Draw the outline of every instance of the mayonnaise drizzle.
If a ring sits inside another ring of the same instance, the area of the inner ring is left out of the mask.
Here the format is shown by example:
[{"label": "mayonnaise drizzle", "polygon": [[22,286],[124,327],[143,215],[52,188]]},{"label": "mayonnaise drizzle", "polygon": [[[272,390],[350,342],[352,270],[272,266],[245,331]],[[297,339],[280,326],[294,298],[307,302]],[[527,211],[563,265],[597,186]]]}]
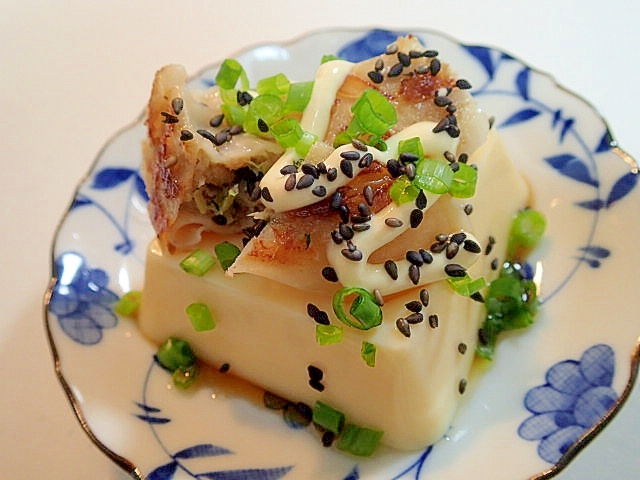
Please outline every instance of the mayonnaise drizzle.
[{"label": "mayonnaise drizzle", "polygon": [[[384,269],[384,264],[373,264],[368,262],[369,256],[377,249],[393,240],[409,228],[411,212],[416,208],[413,201],[398,205],[393,202],[372,216],[369,229],[355,235],[353,242],[363,255],[362,260],[356,261],[346,258],[341,252],[347,245],[330,243],[327,250],[328,261],[334,267],[342,285],[359,286],[372,290],[377,289],[383,294],[390,294],[446,278],[444,267],[450,263],[456,263],[466,268],[475,263],[479,255],[460,249],[454,260],[447,259],[444,253],[432,254],[433,262],[420,267],[420,279],[415,284],[407,274],[411,263],[405,259],[396,261],[399,274],[397,280],[393,280]],[[279,173],[282,168],[297,161],[299,157],[293,148],[288,149],[267,172],[260,183],[261,188],[267,188],[272,198],[268,205],[272,211],[281,212],[303,207],[320,201],[351,181],[351,177],[340,171],[341,153],[355,150],[351,143],[337,148],[323,161],[328,169],[337,168],[338,174],[335,180],[329,181],[326,175],[320,175],[308,188],[285,190],[285,183],[290,174]],[[324,139],[330,120],[331,111],[337,93],[354,65],[348,61],[336,60],[321,65],[317,72],[310,101],[302,115],[301,125],[304,130]],[[387,150],[381,151],[373,147],[367,147],[367,152],[372,154],[374,160],[384,164],[389,160],[396,157],[400,141],[416,137],[420,138],[425,157],[442,158],[445,152],[456,152],[459,140],[450,136],[445,132],[433,133],[435,122],[423,121],[409,126],[386,140]],[[427,201],[426,211],[437,201],[440,195],[426,192]],[[392,217],[402,220],[402,227],[389,227],[384,220]],[[359,167],[358,161],[351,161],[354,177],[367,167]],[[326,193],[322,198],[313,194],[311,190],[319,186],[324,187]],[[468,240],[477,241],[472,234],[466,233]]]}]

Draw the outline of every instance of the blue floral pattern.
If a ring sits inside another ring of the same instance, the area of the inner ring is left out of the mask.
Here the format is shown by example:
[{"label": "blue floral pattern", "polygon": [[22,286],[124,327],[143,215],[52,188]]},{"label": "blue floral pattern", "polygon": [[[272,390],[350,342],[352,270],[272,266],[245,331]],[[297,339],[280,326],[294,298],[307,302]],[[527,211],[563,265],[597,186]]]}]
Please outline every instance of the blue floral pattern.
[{"label": "blue floral pattern", "polygon": [[616,402],[618,395],[611,387],[615,369],[614,352],[609,346],[600,344],[592,347],[585,351],[580,360],[566,360],[555,364],[547,371],[545,384],[529,390],[524,401],[525,409],[534,414],[521,423],[518,433],[524,440],[539,441],[538,452],[541,458],[552,464],[557,463],[570,447],[590,428],[597,423]]},{"label": "blue floral pattern", "polygon": [[56,315],[63,331],[73,340],[84,345],[94,345],[101,341],[104,329],[114,328],[119,321],[111,309],[118,299],[116,294],[107,288],[109,280],[108,274],[102,269],[89,267],[83,256],[75,252],[65,252],[56,259],[54,266],[54,276],[58,280],[53,288],[49,306],[49,310]]}]

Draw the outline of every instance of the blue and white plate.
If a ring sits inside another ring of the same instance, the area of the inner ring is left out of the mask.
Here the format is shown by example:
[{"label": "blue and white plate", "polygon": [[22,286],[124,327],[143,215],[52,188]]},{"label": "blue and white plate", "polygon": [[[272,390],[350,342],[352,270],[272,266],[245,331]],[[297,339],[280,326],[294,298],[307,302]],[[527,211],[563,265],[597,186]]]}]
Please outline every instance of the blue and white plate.
[{"label": "blue and white plate", "polygon": [[[460,44],[434,31],[416,31],[428,48],[434,49],[474,86],[474,97],[492,116],[518,166],[532,183],[536,207],[544,212],[548,220],[547,238],[531,259],[542,272],[542,310],[531,329],[502,337],[492,368],[477,378],[445,438],[419,452],[399,452],[384,448],[367,460],[322,447],[311,428],[290,428],[279,413],[265,409],[250,395],[235,395],[217,382],[206,382],[188,392],[172,390],[167,374],[153,362],[155,347],[143,338],[132,321],[115,317],[110,308],[123,292],[142,288],[145,250],[154,234],[147,217],[145,191],[138,171],[141,161],[140,143],[146,132],[141,119],[123,130],[107,143],[78,189],[57,233],[53,250],[51,286],[46,296],[46,324],[59,378],[84,429],[98,447],[134,477],[155,480],[186,479],[422,479],[437,480],[466,478],[500,480],[551,478],[564,467],[613,417],[625,401],[637,373],[640,299],[629,272],[640,264],[637,241],[640,236],[638,164],[615,145],[605,122],[586,102],[556,84],[552,79],[498,49]],[[295,80],[311,78],[323,54],[333,53],[354,61],[381,53],[396,34],[380,30],[339,30],[314,33],[284,45],[265,44],[236,55],[254,80],[280,72]],[[216,70],[213,66],[193,78],[193,86],[211,86]]]}]

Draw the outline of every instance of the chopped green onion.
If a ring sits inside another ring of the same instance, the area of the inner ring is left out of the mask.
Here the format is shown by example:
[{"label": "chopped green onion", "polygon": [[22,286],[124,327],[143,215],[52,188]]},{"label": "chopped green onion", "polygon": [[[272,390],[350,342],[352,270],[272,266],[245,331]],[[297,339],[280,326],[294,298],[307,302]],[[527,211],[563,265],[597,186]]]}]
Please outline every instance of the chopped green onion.
[{"label": "chopped green onion", "polygon": [[486,287],[487,284],[485,279],[482,277],[476,279],[472,279],[467,273],[464,277],[448,277],[447,280],[450,285],[454,290],[457,293],[463,296],[469,296],[477,292]]},{"label": "chopped green onion", "polygon": [[477,170],[468,164],[460,163],[458,170],[454,173],[449,192],[453,197],[462,198],[471,198],[475,193],[478,173]]},{"label": "chopped green onion", "polygon": [[309,152],[314,143],[316,142],[318,137],[310,132],[304,131],[301,138],[298,141],[295,146],[296,153],[304,158]]},{"label": "chopped green onion", "polygon": [[340,60],[340,57],[339,57],[334,54],[326,54],[322,56],[321,60],[321,64],[327,63],[327,62],[336,60]]},{"label": "chopped green onion", "polygon": [[186,389],[190,387],[195,381],[197,377],[199,370],[198,365],[194,363],[193,365],[187,366],[181,366],[174,370],[172,374],[172,379],[175,386],[180,389]]},{"label": "chopped green onion", "polygon": [[286,117],[279,120],[272,125],[270,130],[273,136],[280,145],[285,148],[295,147],[305,134],[297,119]]},{"label": "chopped green onion", "polygon": [[272,94],[265,94],[255,97],[248,107],[243,124],[244,131],[257,135],[262,135],[266,133],[258,125],[259,121],[263,121],[265,124],[270,125],[280,119],[283,113],[284,104],[281,98]]},{"label": "chopped green onion", "polygon": [[386,97],[376,89],[367,89],[363,93],[352,106],[351,110],[354,115],[354,119],[361,126],[363,130],[374,135],[381,136],[385,134],[397,121],[397,115],[396,110]]},{"label": "chopped green onion", "polygon": [[413,183],[420,188],[436,194],[443,194],[448,192],[454,177],[454,173],[448,163],[442,160],[430,159],[424,159],[416,164],[416,174]]},{"label": "chopped green onion", "polygon": [[256,90],[259,95],[270,94],[281,96],[286,95],[289,91],[291,84],[287,76],[279,72],[278,74],[259,80],[256,86]]},{"label": "chopped green onion", "polygon": [[546,219],[539,211],[532,209],[525,209],[518,213],[512,223],[509,239],[508,250],[509,259],[517,257],[518,250],[523,249],[530,249],[536,246],[543,235],[546,228]]},{"label": "chopped green onion", "polygon": [[401,140],[398,145],[398,156],[403,153],[408,153],[412,154],[416,156],[418,160],[424,158],[424,152],[423,147],[421,141],[419,137],[412,137],[412,138]]},{"label": "chopped green onion", "polygon": [[216,245],[214,249],[217,257],[222,267],[225,271],[232,265],[237,257],[240,253],[240,249],[232,243],[226,241]]},{"label": "chopped green onion", "polygon": [[405,174],[396,179],[389,189],[388,194],[391,199],[398,205],[412,201],[413,201],[418,197],[420,190]]},{"label": "chopped green onion", "polygon": [[[376,300],[375,296],[363,288],[357,287],[346,287],[337,291],[334,295],[332,305],[335,313],[339,320],[352,327],[364,330],[368,330],[381,324],[382,322],[382,311]],[[349,311],[350,316],[345,312],[343,305],[345,298],[353,294],[357,295],[355,299],[352,303]]]},{"label": "chopped green onion", "polygon": [[198,276],[203,276],[212,268],[215,263],[215,259],[212,254],[202,249],[197,249],[191,253],[180,262],[180,267],[186,272]]},{"label": "chopped green onion", "polygon": [[196,357],[187,341],[170,336],[158,349],[156,353],[156,358],[160,365],[171,372],[173,372],[180,367],[188,367],[194,364],[196,360]]},{"label": "chopped green onion", "polygon": [[373,367],[375,366],[376,354],[376,345],[366,341],[363,341],[361,347],[361,356],[365,361],[368,366]]},{"label": "chopped green onion", "polygon": [[234,89],[239,79],[241,80],[242,88],[245,90],[249,88],[248,81],[245,70],[237,60],[233,59],[225,59],[221,65],[215,79],[216,83],[223,89]]},{"label": "chopped green onion", "polygon": [[312,421],[317,425],[337,435],[342,431],[345,421],[345,417],[343,413],[319,401],[317,401],[314,406],[313,410]]},{"label": "chopped green onion", "polygon": [[185,311],[193,327],[197,331],[207,331],[215,328],[216,324],[212,314],[208,306],[204,303],[196,302],[187,306]]},{"label": "chopped green onion", "polygon": [[347,424],[344,429],[337,446],[341,450],[360,456],[370,456],[375,450],[380,440],[383,435],[382,431],[366,428],[356,426],[352,424]]},{"label": "chopped green onion", "polygon": [[302,82],[292,83],[290,86],[285,103],[285,112],[302,112],[306,107],[310,99],[314,84],[313,80],[306,82]]},{"label": "chopped green onion", "polygon": [[114,310],[116,314],[127,317],[132,317],[137,313],[140,303],[142,292],[137,290],[133,290],[124,294],[118,301],[114,306]]},{"label": "chopped green onion", "polygon": [[318,324],[316,326],[316,341],[319,345],[323,346],[340,343],[342,341],[344,332],[341,326]]}]

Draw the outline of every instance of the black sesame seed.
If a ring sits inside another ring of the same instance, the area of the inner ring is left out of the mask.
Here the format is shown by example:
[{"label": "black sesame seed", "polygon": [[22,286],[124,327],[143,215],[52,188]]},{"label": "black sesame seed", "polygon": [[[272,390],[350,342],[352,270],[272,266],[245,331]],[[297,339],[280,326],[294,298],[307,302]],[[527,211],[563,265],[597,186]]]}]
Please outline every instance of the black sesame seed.
[{"label": "black sesame seed", "polygon": [[328,314],[324,311],[320,310],[313,318],[317,324],[326,325],[330,325],[330,322]]},{"label": "black sesame seed", "polygon": [[312,175],[308,174],[304,174],[298,181],[296,185],[296,189],[298,189],[298,190],[310,187],[314,182],[314,178]]},{"label": "black sesame seed", "polygon": [[414,285],[418,285],[420,278],[420,270],[418,266],[414,264],[410,264],[408,272],[409,278]]},{"label": "black sesame seed", "polygon": [[248,188],[249,196],[251,201],[256,202],[261,196],[261,189],[257,186],[255,184],[251,187],[250,191]]},{"label": "black sesame seed", "polygon": [[327,180],[331,182],[335,180],[337,177],[338,172],[336,168],[330,167],[327,171],[326,177],[327,175]]},{"label": "black sesame seed", "polygon": [[458,345],[458,349],[459,353],[464,354],[465,354],[467,350],[467,346],[465,343],[461,343]]},{"label": "black sesame seed", "polygon": [[414,59],[419,58],[423,56],[424,52],[415,50],[411,50],[408,54],[411,59]]},{"label": "black sesame seed", "polygon": [[423,322],[424,318],[423,314],[421,313],[416,312],[411,314],[404,318],[407,322],[408,323],[412,325],[417,324]]},{"label": "black sesame seed", "polygon": [[378,84],[382,83],[384,81],[384,77],[383,76],[379,71],[374,70],[368,72],[367,75],[372,82]]},{"label": "black sesame seed", "polygon": [[347,160],[351,160],[354,161],[359,159],[361,154],[357,151],[353,151],[349,150],[348,151],[344,151],[340,153],[340,157]]},{"label": "black sesame seed", "polygon": [[413,209],[410,214],[410,224],[411,228],[417,228],[421,223],[423,219],[423,214],[422,210],[418,209]]},{"label": "black sesame seed", "polygon": [[219,146],[223,144],[231,139],[231,136],[229,132],[225,130],[226,131],[219,132],[219,134],[215,136],[214,145]]},{"label": "black sesame seed", "polygon": [[355,224],[360,224],[365,223],[371,220],[371,215],[352,215],[350,218],[351,222]]},{"label": "black sesame seed", "polygon": [[432,130],[433,133],[439,133],[446,130],[449,126],[449,122],[448,118],[450,118],[448,116],[441,119]]},{"label": "black sesame seed", "polygon": [[310,387],[320,392],[324,391],[325,387],[321,382],[317,380],[311,379],[308,383]]},{"label": "black sesame seed", "polygon": [[349,207],[345,205],[341,205],[338,209],[339,214],[341,219],[345,223],[349,221],[350,213]]},{"label": "black sesame seed", "polygon": [[378,58],[375,63],[374,68],[377,71],[381,71],[384,67],[384,62],[382,58]]},{"label": "black sesame seed", "polygon": [[351,142],[352,146],[357,150],[359,151],[366,152],[368,149],[367,145],[362,141],[356,138],[353,138]]},{"label": "black sesame seed", "polygon": [[187,141],[193,139],[193,135],[190,131],[186,130],[182,130],[180,136],[180,140],[183,141]]},{"label": "black sesame seed", "polygon": [[264,133],[268,132],[269,131],[269,127],[265,121],[261,118],[260,117],[257,121],[257,126],[260,131]]},{"label": "black sesame seed", "polygon": [[459,163],[466,164],[468,160],[468,154],[464,153],[463,153],[459,155],[458,160]]},{"label": "black sesame seed", "polygon": [[265,187],[261,189],[261,196],[263,199],[264,200],[268,202],[273,202],[273,198],[268,188],[269,187]]},{"label": "black sesame seed", "polygon": [[294,403],[289,401],[284,408],[283,417],[284,415],[285,422],[295,428],[299,428],[308,426],[311,423],[313,411],[310,406],[302,402]]},{"label": "black sesame seed", "polygon": [[415,178],[416,174],[416,167],[414,163],[410,163],[405,166],[405,175],[409,178],[407,179],[412,180]]},{"label": "black sesame seed", "polygon": [[480,253],[482,250],[480,246],[474,241],[470,239],[467,239],[463,241],[463,249],[472,253]]},{"label": "black sesame seed", "polygon": [[327,430],[322,433],[321,440],[323,447],[331,447],[335,439],[335,433],[329,430]]},{"label": "black sesame seed", "polygon": [[281,410],[285,408],[290,402],[287,400],[272,393],[268,391],[265,391],[263,397],[263,402],[266,407],[273,410]]},{"label": "black sesame seed", "polygon": [[209,124],[213,127],[219,127],[222,123],[224,119],[224,114],[218,114],[210,119]]},{"label": "black sesame seed", "polygon": [[344,257],[350,260],[354,261],[358,261],[362,260],[363,256],[362,252],[356,249],[354,250],[348,249],[342,249],[341,252]]},{"label": "black sesame seed", "polygon": [[455,161],[455,155],[450,151],[445,151],[444,154],[445,159],[450,163],[456,162]]},{"label": "black sesame seed", "polygon": [[461,379],[459,383],[458,390],[460,394],[464,394],[466,390],[467,384],[467,380],[465,379]]},{"label": "black sesame seed", "polygon": [[495,271],[496,270],[497,270],[499,266],[499,262],[498,258],[494,258],[491,263],[491,269]]},{"label": "black sesame seed", "polygon": [[340,169],[344,175],[348,177],[349,178],[353,178],[353,168],[351,162],[346,159],[342,159],[340,162]]},{"label": "black sesame seed", "polygon": [[321,174],[327,174],[327,168],[325,163],[323,162],[319,162],[315,167],[318,173]]},{"label": "black sesame seed", "polygon": [[161,114],[164,118],[162,123],[169,124],[174,124],[179,122],[179,118],[174,115],[170,113],[166,112],[161,112]]},{"label": "black sesame seed", "polygon": [[426,74],[430,72],[429,66],[427,65],[421,65],[414,71],[418,74],[422,75]]},{"label": "black sesame seed", "polygon": [[358,211],[361,215],[365,216],[369,216],[371,215],[371,211],[369,207],[366,203],[362,202],[358,204]]},{"label": "black sesame seed", "polygon": [[453,114],[457,111],[457,107],[453,104],[451,104],[446,107],[446,109],[447,113],[452,114]]},{"label": "black sesame seed", "polygon": [[221,373],[227,373],[230,369],[230,364],[225,362],[219,367],[218,371]]},{"label": "black sesame seed", "polygon": [[400,318],[396,320],[396,326],[399,331],[406,337],[409,338],[411,334],[411,331],[410,326],[406,319],[402,318]]},{"label": "black sesame seed", "polygon": [[453,101],[449,98],[450,97],[437,95],[434,100],[435,105],[441,107],[445,107],[451,104],[452,102]]},{"label": "black sesame seed", "polygon": [[352,226],[354,232],[363,232],[370,229],[371,227],[371,225],[366,223],[360,223],[362,224],[357,224]]},{"label": "black sesame seed", "polygon": [[213,133],[203,129],[200,129],[196,132],[204,138],[212,142],[213,143],[217,142],[217,139],[216,139],[214,134]]},{"label": "black sesame seed", "polygon": [[431,328],[438,328],[439,324],[439,318],[437,314],[430,314],[428,318],[428,322]]},{"label": "black sesame seed", "polygon": [[435,76],[439,73],[441,69],[441,65],[440,61],[436,58],[435,58],[431,61],[430,66],[430,71],[433,76]]},{"label": "black sesame seed", "polygon": [[457,254],[459,250],[459,246],[456,242],[452,242],[447,245],[447,246],[445,250],[445,254],[446,258],[450,260],[454,258]]},{"label": "black sesame seed", "polygon": [[308,163],[306,163],[301,166],[301,171],[305,174],[306,174],[313,176],[316,180],[320,175],[318,169],[313,165]]},{"label": "black sesame seed", "polygon": [[308,365],[307,370],[310,379],[313,380],[318,380],[318,381],[322,380],[324,375],[323,371],[319,368],[313,365]]},{"label": "black sesame seed", "polygon": [[316,305],[312,303],[308,303],[307,306],[307,313],[310,317],[315,318],[315,317],[320,311],[320,310]]},{"label": "black sesame seed", "polygon": [[395,77],[399,76],[402,72],[404,67],[401,63],[397,63],[391,67],[387,73],[388,77]]},{"label": "black sesame seed", "polygon": [[473,212],[473,208],[472,204],[466,204],[463,209],[465,214],[468,215],[469,215]]},{"label": "black sesame seed", "polygon": [[401,52],[397,52],[397,57],[400,63],[405,67],[409,67],[411,63],[411,58],[408,54]]},{"label": "black sesame seed", "polygon": [[295,173],[291,173],[285,182],[284,187],[286,191],[290,191],[294,189],[296,185],[296,175]]},{"label": "black sesame seed", "polygon": [[361,168],[365,168],[370,166],[373,161],[373,156],[370,152],[366,152],[360,159],[357,165]]},{"label": "black sesame seed", "polygon": [[419,292],[420,300],[421,302],[424,307],[427,307],[429,304],[430,297],[429,296],[429,292],[425,289],[421,289],[420,294]]},{"label": "black sesame seed", "polygon": [[401,174],[401,165],[399,161],[395,159],[391,159],[386,162],[386,167],[389,173],[393,178],[398,178]]},{"label": "black sesame seed", "polygon": [[424,263],[427,264],[431,264],[433,261],[433,257],[430,252],[424,249],[419,249],[419,252],[421,256]]},{"label": "black sesame seed", "polygon": [[373,293],[376,300],[376,302],[379,306],[383,306],[384,304],[384,299],[380,290],[376,288],[376,289],[373,290]]},{"label": "black sesame seed", "polygon": [[222,226],[227,224],[227,218],[222,214],[216,214],[218,215],[214,215],[212,219],[213,219],[214,223],[215,223]]},{"label": "black sesame seed", "polygon": [[464,79],[458,79],[456,82],[456,86],[461,89],[468,89],[472,88],[471,84],[466,80]]},{"label": "black sesame seed", "polygon": [[418,266],[422,266],[424,262],[423,261],[422,257],[419,252],[411,250],[410,250],[406,252],[405,257],[411,264]]},{"label": "black sesame seed", "polygon": [[340,223],[338,229],[339,232],[343,239],[348,240],[352,239],[354,235],[353,229],[348,225],[345,223]]},{"label": "black sesame seed", "polygon": [[335,192],[331,199],[331,203],[330,206],[332,210],[338,210],[342,205],[343,195],[339,192]]},{"label": "black sesame seed", "polygon": [[398,45],[395,43],[391,43],[386,47],[385,54],[390,55],[395,54],[398,50]]},{"label": "black sesame seed", "polygon": [[446,130],[448,134],[451,138],[458,138],[460,135],[460,129],[457,125],[453,125],[451,124],[447,126]]},{"label": "black sesame seed", "polygon": [[423,210],[427,207],[427,198],[423,190],[421,188],[416,198],[415,203],[416,208]]},{"label": "black sesame seed", "polygon": [[286,165],[280,169],[280,173],[283,175],[291,174],[297,172],[298,168],[294,165],[292,164],[288,164],[290,165]]},{"label": "black sesame seed", "polygon": [[232,125],[229,129],[230,136],[231,135],[237,135],[241,133],[243,133],[244,130],[242,126],[237,124],[236,125]]},{"label": "black sesame seed", "polygon": [[392,260],[386,260],[384,264],[384,268],[387,273],[393,280],[397,280],[398,276],[398,272],[396,263]]},{"label": "black sesame seed", "polygon": [[478,340],[481,345],[487,345],[490,341],[490,337],[488,331],[484,328],[480,328],[478,331]]},{"label": "black sesame seed", "polygon": [[416,300],[412,300],[414,301],[406,302],[405,306],[408,310],[412,312],[417,313],[421,311],[423,306],[421,302]]},{"label": "black sesame seed", "polygon": [[470,297],[471,299],[479,303],[484,303],[484,298],[480,292],[475,292],[470,295]]},{"label": "black sesame seed", "polygon": [[363,189],[363,196],[366,202],[369,206],[372,206],[374,202],[374,191],[371,185],[367,184]]},{"label": "black sesame seed", "polygon": [[434,50],[426,50],[423,54],[424,57],[430,58],[437,57],[438,55],[438,51]]},{"label": "black sesame seed", "polygon": [[430,252],[435,253],[440,253],[444,251],[448,245],[444,242],[437,242],[433,244],[432,244],[430,248]]},{"label": "black sesame seed", "polygon": [[463,243],[466,240],[467,236],[464,232],[459,232],[452,235],[451,236],[450,240],[458,245]]},{"label": "black sesame seed", "polygon": [[249,104],[253,99],[252,95],[248,92],[244,91],[238,91],[236,96],[238,105],[243,106],[245,106]]},{"label": "black sesame seed", "polygon": [[329,266],[323,268],[321,273],[324,279],[331,282],[336,282],[338,281],[338,277],[337,273],[333,267]]},{"label": "black sesame seed", "polygon": [[338,230],[333,230],[331,233],[331,237],[334,243],[339,245],[340,244],[344,241],[344,239],[341,235]]},{"label": "black sesame seed", "polygon": [[435,236],[435,240],[438,242],[446,242],[449,238],[448,234],[444,233],[440,233]]},{"label": "black sesame seed", "polygon": [[395,228],[400,227],[404,224],[403,223],[400,219],[393,217],[385,219],[385,224],[390,227],[394,227]]},{"label": "black sesame seed", "polygon": [[447,275],[451,277],[464,277],[466,274],[466,269],[462,266],[458,264],[452,263],[445,265],[444,270]]},{"label": "black sesame seed", "polygon": [[489,236],[488,242],[486,247],[485,250],[485,255],[489,255],[491,252],[495,243],[495,239],[493,236]]},{"label": "black sesame seed", "polygon": [[403,152],[399,155],[398,160],[404,163],[412,163],[416,162],[419,158],[416,154],[409,152]]},{"label": "black sesame seed", "polygon": [[321,198],[325,196],[327,192],[325,187],[321,185],[318,185],[312,189],[312,194],[316,196]]},{"label": "black sesame seed", "polygon": [[184,102],[182,98],[179,97],[175,97],[171,102],[172,108],[175,114],[175,115],[179,115],[183,109],[184,105]]}]

